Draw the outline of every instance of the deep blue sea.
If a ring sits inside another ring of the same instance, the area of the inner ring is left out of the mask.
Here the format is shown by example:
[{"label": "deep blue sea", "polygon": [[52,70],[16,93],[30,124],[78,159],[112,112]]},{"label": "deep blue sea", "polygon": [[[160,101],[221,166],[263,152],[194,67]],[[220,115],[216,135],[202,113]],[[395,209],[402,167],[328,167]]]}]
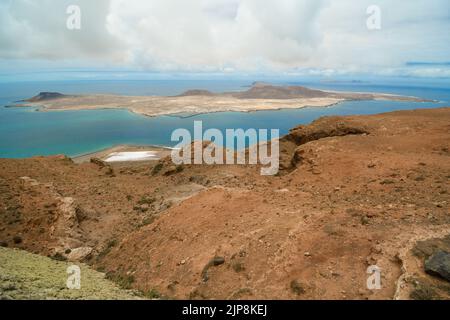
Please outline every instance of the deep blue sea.
[{"label": "deep blue sea", "polygon": [[74,156],[92,152],[119,144],[156,145],[172,146],[177,143],[170,140],[172,131],[177,128],[185,128],[192,131],[194,120],[202,120],[204,129],[217,128],[223,131],[227,128],[279,129],[281,135],[287,133],[289,129],[299,124],[305,124],[325,115],[371,114],[398,110],[450,106],[450,83],[441,82],[415,82],[399,85],[400,81],[368,82],[274,81],[273,83],[302,85],[322,89],[364,92],[380,92],[415,96],[440,101],[435,103],[423,103],[380,101],[362,101],[346,102],[327,108],[310,108],[252,112],[253,113],[226,112],[196,115],[189,117],[170,116],[150,117],[140,116],[124,110],[97,110],[40,112],[33,108],[6,108],[2,107],[16,101],[34,96],[41,91],[55,91],[67,94],[94,93],[108,93],[130,95],[175,95],[189,89],[204,89],[216,92],[246,90],[252,81],[242,80],[160,80],[119,81],[83,80],[79,81],[36,81],[0,83],[0,158],[20,158],[41,155],[64,154]]}]

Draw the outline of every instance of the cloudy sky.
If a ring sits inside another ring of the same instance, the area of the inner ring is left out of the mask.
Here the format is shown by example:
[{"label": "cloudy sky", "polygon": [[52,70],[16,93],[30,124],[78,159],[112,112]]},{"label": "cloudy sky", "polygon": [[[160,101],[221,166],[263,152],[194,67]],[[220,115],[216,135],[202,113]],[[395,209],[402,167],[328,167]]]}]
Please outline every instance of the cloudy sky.
[{"label": "cloudy sky", "polygon": [[[450,0],[171,0],[0,0],[0,71],[59,69],[117,69],[159,72],[246,74],[259,73],[308,74],[314,75],[363,74],[398,75],[426,77],[450,77]],[[69,5],[78,5],[81,11],[81,30],[69,30],[66,25],[69,15],[66,11]],[[370,5],[377,5],[381,12],[380,29],[368,29],[367,20],[376,17],[366,12]]]}]

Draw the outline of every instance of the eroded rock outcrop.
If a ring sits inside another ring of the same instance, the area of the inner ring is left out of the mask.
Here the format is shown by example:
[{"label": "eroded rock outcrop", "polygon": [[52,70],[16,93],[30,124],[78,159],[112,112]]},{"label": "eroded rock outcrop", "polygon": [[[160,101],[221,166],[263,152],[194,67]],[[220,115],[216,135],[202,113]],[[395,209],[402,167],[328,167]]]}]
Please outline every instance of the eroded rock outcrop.
[{"label": "eroded rock outcrop", "polygon": [[309,142],[331,137],[338,137],[350,135],[356,135],[369,134],[368,126],[356,121],[350,121],[342,117],[322,117],[308,125],[300,125],[290,130],[288,134],[280,139],[281,148],[280,161],[280,168],[283,170],[291,170],[304,161],[306,152],[305,151],[304,145]]}]

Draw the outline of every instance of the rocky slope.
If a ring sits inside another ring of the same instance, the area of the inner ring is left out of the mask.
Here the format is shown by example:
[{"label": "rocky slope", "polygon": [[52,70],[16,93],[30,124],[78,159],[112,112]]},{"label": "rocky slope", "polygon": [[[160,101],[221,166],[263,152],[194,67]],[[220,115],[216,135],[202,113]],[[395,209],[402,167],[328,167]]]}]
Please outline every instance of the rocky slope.
[{"label": "rocky slope", "polygon": [[[450,166],[450,107],[430,110],[404,111],[368,116],[326,117],[305,126],[296,127],[280,141],[281,170],[278,176],[260,176],[258,166],[242,165],[193,165],[176,167],[167,159],[149,163],[108,165],[100,161],[78,164],[63,156],[16,160],[0,159],[0,241],[3,246],[22,248],[32,252],[86,263],[120,281],[127,279],[134,288],[172,298],[227,299],[231,298],[320,299],[337,299],[448,298],[449,282],[424,272],[424,262],[439,250],[447,250],[445,237],[450,234],[449,194]],[[381,290],[368,290],[366,268],[376,264],[381,270]],[[417,254],[418,243],[431,242],[425,254]]]}]

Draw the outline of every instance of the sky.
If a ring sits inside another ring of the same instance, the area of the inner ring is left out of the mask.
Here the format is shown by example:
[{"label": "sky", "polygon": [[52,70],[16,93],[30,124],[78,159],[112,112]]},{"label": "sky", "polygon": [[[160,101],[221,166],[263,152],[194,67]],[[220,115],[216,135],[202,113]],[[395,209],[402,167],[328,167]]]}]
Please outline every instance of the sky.
[{"label": "sky", "polygon": [[[207,74],[240,75],[265,74],[306,75],[328,77],[343,75],[372,75],[441,78],[450,78],[450,0],[144,0],[0,0],[0,74],[22,74],[61,70],[133,71],[160,74]],[[67,28],[67,21],[74,18],[73,11],[67,14],[67,8],[75,4],[80,10],[80,29]]]}]

